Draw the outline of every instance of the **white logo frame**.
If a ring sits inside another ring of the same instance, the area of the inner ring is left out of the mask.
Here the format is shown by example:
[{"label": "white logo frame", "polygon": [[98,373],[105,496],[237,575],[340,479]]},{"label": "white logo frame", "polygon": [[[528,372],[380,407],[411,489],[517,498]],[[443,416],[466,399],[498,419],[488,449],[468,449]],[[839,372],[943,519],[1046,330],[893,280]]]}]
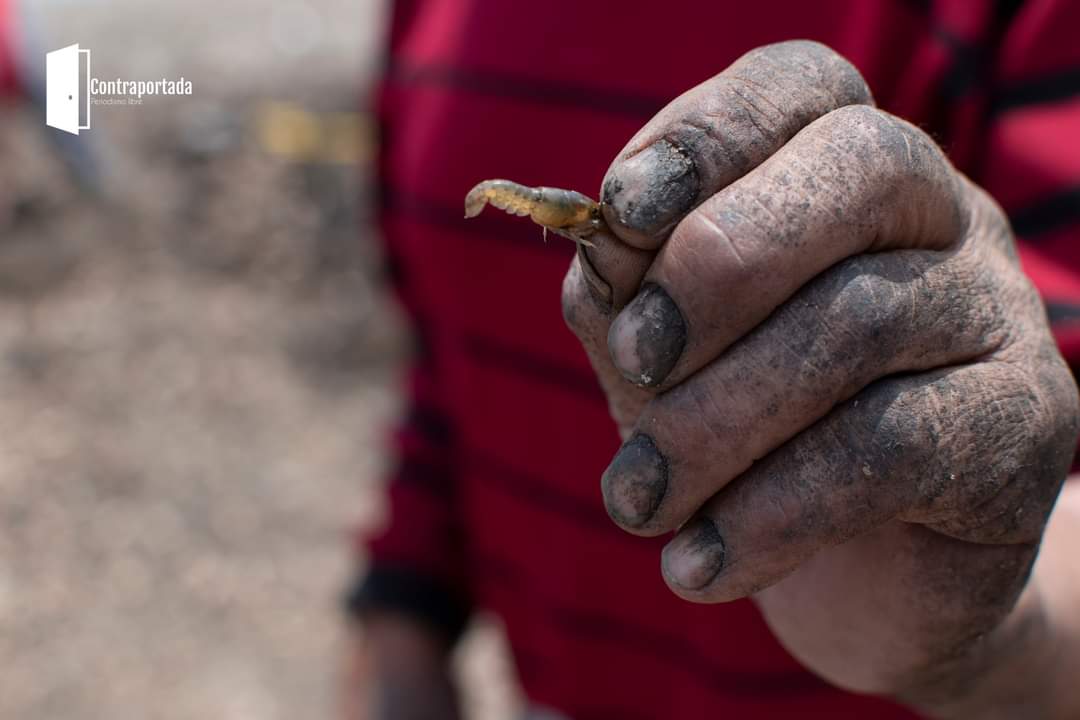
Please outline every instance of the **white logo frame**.
[{"label": "white logo frame", "polygon": [[[91,51],[81,49],[78,43],[46,54],[46,125],[74,135],[79,135],[81,130],[91,130],[90,107],[90,89]],[[84,54],[86,58],[86,76],[84,85],[80,70],[80,59]],[[86,126],[81,124],[80,118],[85,95]]]}]

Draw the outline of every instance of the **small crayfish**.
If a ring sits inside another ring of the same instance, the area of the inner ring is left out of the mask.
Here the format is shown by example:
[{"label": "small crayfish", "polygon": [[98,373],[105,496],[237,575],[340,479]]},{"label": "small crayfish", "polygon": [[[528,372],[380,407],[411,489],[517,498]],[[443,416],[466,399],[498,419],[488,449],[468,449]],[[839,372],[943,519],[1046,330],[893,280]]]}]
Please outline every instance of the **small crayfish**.
[{"label": "small crayfish", "polygon": [[548,187],[528,187],[505,179],[490,179],[477,184],[467,195],[465,201],[465,217],[469,218],[477,216],[488,203],[513,215],[527,216],[543,227],[545,232],[550,231],[586,246],[593,247],[589,237],[604,226],[599,204],[584,194],[574,191]]}]

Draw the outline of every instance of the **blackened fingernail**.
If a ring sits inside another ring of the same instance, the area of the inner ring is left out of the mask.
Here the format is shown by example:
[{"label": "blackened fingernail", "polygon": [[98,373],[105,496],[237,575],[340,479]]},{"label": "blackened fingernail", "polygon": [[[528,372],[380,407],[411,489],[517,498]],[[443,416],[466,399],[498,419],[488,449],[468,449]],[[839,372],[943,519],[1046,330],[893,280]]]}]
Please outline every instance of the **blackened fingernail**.
[{"label": "blackened fingernail", "polygon": [[601,307],[606,313],[610,312],[613,306],[613,292],[610,284],[600,275],[590,257],[588,249],[582,243],[576,247],[583,276],[586,282],[586,286],[591,296]]},{"label": "blackened fingernail", "polygon": [[615,167],[603,184],[602,201],[608,210],[608,219],[638,235],[655,239],[693,207],[700,190],[700,179],[693,161],[684,149],[662,138]]},{"label": "blackened fingernail", "polygon": [[635,528],[642,526],[655,514],[666,492],[668,481],[668,464],[666,458],[660,453],[651,437],[643,434],[636,434],[622,446],[602,477],[602,491],[608,514],[621,526]]},{"label": "blackened fingernail", "polygon": [[613,361],[627,379],[640,386],[655,387],[664,382],[678,361],[686,345],[687,329],[684,319],[678,307],[666,291],[657,284],[647,283],[632,302],[626,306],[615,319],[609,331],[608,342]]},{"label": "blackened fingernail", "polygon": [[670,583],[687,590],[698,590],[711,583],[724,567],[726,556],[726,546],[715,523],[707,517],[699,517],[684,527],[664,549],[662,553],[662,569]]}]

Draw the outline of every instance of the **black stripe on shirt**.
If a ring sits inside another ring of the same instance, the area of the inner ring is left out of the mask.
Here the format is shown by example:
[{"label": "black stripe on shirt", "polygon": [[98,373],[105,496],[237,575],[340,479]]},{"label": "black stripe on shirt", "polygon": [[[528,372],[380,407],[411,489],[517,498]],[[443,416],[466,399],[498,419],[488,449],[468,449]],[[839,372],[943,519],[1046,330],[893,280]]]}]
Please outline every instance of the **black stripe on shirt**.
[{"label": "black stripe on shirt", "polygon": [[490,452],[471,446],[467,451],[468,464],[482,481],[495,483],[506,492],[533,508],[545,511],[592,529],[599,529],[610,534],[615,527],[599,503],[593,503],[560,491],[547,482],[496,457]]},{"label": "black stripe on shirt", "polygon": [[482,567],[487,578],[513,587],[515,592],[538,598],[536,605],[548,614],[553,625],[572,637],[611,646],[660,660],[685,672],[706,687],[728,697],[753,697],[757,698],[798,697],[827,690],[829,686],[808,672],[751,672],[715,667],[712,658],[707,656],[694,644],[681,637],[653,628],[627,622],[611,614],[585,610],[564,605],[552,598],[536,574],[530,573],[515,560],[504,553],[488,549],[478,549],[472,555],[477,567]]},{"label": "black stripe on shirt", "polygon": [[588,368],[571,366],[509,344],[495,338],[473,333],[466,333],[464,340],[466,352],[473,356],[479,362],[500,367],[553,387],[569,392],[589,401],[601,403],[607,408],[607,400],[594,373]]},{"label": "black stripe on shirt", "polygon": [[928,19],[931,8],[931,0],[902,0],[901,4],[905,6]]},{"label": "black stripe on shirt", "polygon": [[405,422],[406,427],[417,431],[429,442],[434,445],[444,446],[449,444],[453,436],[453,424],[447,415],[439,410],[422,403],[416,402],[409,409]]},{"label": "black stripe on shirt", "polygon": [[1026,0],[995,0],[994,5],[994,21],[998,28],[1003,32],[1011,25],[1018,13],[1022,10]]},{"label": "black stripe on shirt", "polygon": [[1014,230],[1017,235],[1028,238],[1061,228],[1080,221],[1080,184],[1058,192],[1010,213],[1009,217]]},{"label": "black stripe on shirt", "polygon": [[602,87],[531,77],[525,75],[439,64],[413,64],[401,58],[395,58],[388,69],[387,78],[392,83],[408,86],[426,86],[445,87],[503,99],[547,106],[558,106],[609,114],[622,115],[643,120],[649,119],[667,104],[667,99]]},{"label": "black stripe on shirt", "polygon": [[[996,0],[993,4],[993,16],[989,25],[979,38],[973,40],[965,39],[933,17],[935,4],[930,0],[903,0],[902,3],[919,16],[927,25],[929,32],[950,52],[950,62],[941,79],[941,90],[944,100],[955,102],[963,98],[971,91],[985,86],[992,68],[993,55],[1021,8],[1024,0]],[[1027,83],[1016,89],[1023,90]],[[994,103],[1002,98],[995,97]]]},{"label": "black stripe on shirt", "polygon": [[404,613],[425,623],[436,631],[450,643],[455,642],[463,632],[471,613],[471,602],[459,593],[440,582],[409,569],[388,564],[376,563],[365,576],[361,577],[348,591],[344,599],[345,607],[350,616],[362,620],[379,611],[391,611]]},{"label": "black stripe on shirt", "polygon": [[1073,324],[1080,321],[1080,304],[1049,300],[1046,303],[1047,316],[1050,322],[1055,325],[1068,324]]},{"label": "black stripe on shirt", "polygon": [[932,33],[950,53],[951,61],[941,80],[941,93],[946,102],[956,102],[983,83],[989,68],[989,53],[983,45],[966,41],[945,27],[937,25],[932,28]]},{"label": "black stripe on shirt", "polygon": [[1080,97],[1080,68],[1072,68],[1021,81],[995,91],[991,102],[990,113],[997,114],[1023,107],[1068,101]]},{"label": "black stripe on shirt", "polygon": [[444,464],[412,454],[403,458],[398,467],[391,476],[391,483],[405,485],[419,489],[429,495],[444,501],[451,500],[455,495],[455,488],[451,468]]}]

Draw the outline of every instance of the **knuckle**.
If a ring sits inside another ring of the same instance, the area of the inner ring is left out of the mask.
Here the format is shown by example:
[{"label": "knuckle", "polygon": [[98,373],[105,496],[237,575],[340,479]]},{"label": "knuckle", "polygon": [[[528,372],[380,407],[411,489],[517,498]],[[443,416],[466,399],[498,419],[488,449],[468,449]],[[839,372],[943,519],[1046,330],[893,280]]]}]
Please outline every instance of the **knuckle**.
[{"label": "knuckle", "polygon": [[744,77],[733,77],[724,84],[724,101],[728,106],[728,113],[737,113],[741,121],[733,126],[744,128],[745,133],[731,134],[731,128],[726,132],[718,132],[716,126],[710,126],[710,135],[714,143],[720,146],[719,150],[731,157],[746,153],[743,147],[771,143],[783,135],[790,134],[790,130],[784,126],[790,122],[785,116],[783,110],[773,102],[759,84]]},{"label": "knuckle", "polygon": [[884,179],[903,181],[916,177],[933,175],[940,172],[945,164],[944,157],[931,138],[917,128],[874,107],[863,105],[851,105],[837,109],[828,115],[832,141],[849,150],[860,161],[877,169],[876,173]]},{"label": "knuckle", "polygon": [[959,189],[969,207],[970,220],[968,230],[968,237],[979,239],[979,246],[1006,258],[1015,267],[1019,267],[1020,262],[1008,216],[1004,210],[986,190],[962,175],[958,175]]},{"label": "knuckle", "polygon": [[950,180],[949,196],[958,196],[957,188],[951,186],[953,175],[950,165],[938,145],[924,132],[911,124],[891,116],[885,116],[882,126],[881,139],[883,151],[892,163],[898,177],[920,184],[927,183],[940,183],[944,177]]},{"label": "knuckle", "polygon": [[804,76],[809,83],[824,88],[828,88],[838,105],[872,103],[872,95],[866,82],[859,71],[845,58],[827,45],[811,40],[791,40],[761,47],[747,54],[746,58],[775,66],[780,71]]},{"label": "knuckle", "polygon": [[[894,171],[902,165],[907,154],[907,140],[897,124],[884,112],[876,108],[863,105],[852,105],[837,109],[829,114],[826,119],[829,124],[831,139],[853,153],[858,158],[879,167],[883,170]],[[883,168],[882,161],[887,163]]]},{"label": "knuckle", "polygon": [[[843,261],[812,284],[792,302],[792,316],[787,323],[791,328],[790,336],[809,335],[812,345],[806,349],[806,356],[821,355],[817,363],[830,368],[838,363],[847,367],[857,379],[891,365],[901,346],[911,341],[914,330],[911,326],[913,297],[908,289],[889,279],[881,257],[870,255],[856,257]],[[808,311],[812,319],[807,323]]]},{"label": "knuckle", "polygon": [[966,177],[961,176],[959,181],[963,192],[967,196],[972,207],[984,221],[984,233],[996,236],[1002,235],[1011,237],[1012,234],[1007,214],[997,201],[983,188]]},{"label": "knuckle", "polygon": [[1074,376],[1062,358],[1055,345],[1048,341],[1034,360],[1039,373],[1037,380],[1043,425],[1042,435],[1046,437],[1049,444],[1068,455],[1070,460],[1080,431],[1080,398]]},{"label": "knuckle", "polygon": [[911,294],[888,280],[880,258],[871,256],[861,256],[841,262],[834,282],[839,283],[838,298],[833,314],[849,328],[856,344],[862,347],[865,343],[887,340],[897,335],[911,317]]},{"label": "knuckle", "polygon": [[[950,239],[957,240],[965,235],[970,222],[967,198],[960,179],[938,145],[926,133],[909,123],[873,107],[862,105],[852,105],[835,110],[827,116],[827,142],[855,167],[863,178],[872,182],[876,190],[865,194],[872,207],[878,205],[902,211],[902,215],[920,226],[928,225],[939,228]],[[936,218],[937,222],[929,223],[927,218]]]},{"label": "knuckle", "polygon": [[1025,543],[1037,540],[1069,468],[1075,448],[1078,417],[1076,391],[1064,363],[1053,358],[1033,356],[1023,360],[990,362],[957,377],[936,383],[933,407],[949,407],[948,431],[941,436],[950,451],[930,458],[923,468],[921,511],[934,529],[954,537],[986,543]]},{"label": "knuckle", "polygon": [[[872,385],[862,391],[847,407],[847,412],[837,414],[833,435],[843,453],[848,453],[860,471],[868,467],[873,477],[900,479],[914,477],[933,452],[933,447],[919,440],[926,437],[923,426],[923,413],[916,394],[911,392],[910,381],[884,381]],[[891,491],[899,492],[903,489],[897,484]],[[867,418],[875,418],[868,428]]]}]

